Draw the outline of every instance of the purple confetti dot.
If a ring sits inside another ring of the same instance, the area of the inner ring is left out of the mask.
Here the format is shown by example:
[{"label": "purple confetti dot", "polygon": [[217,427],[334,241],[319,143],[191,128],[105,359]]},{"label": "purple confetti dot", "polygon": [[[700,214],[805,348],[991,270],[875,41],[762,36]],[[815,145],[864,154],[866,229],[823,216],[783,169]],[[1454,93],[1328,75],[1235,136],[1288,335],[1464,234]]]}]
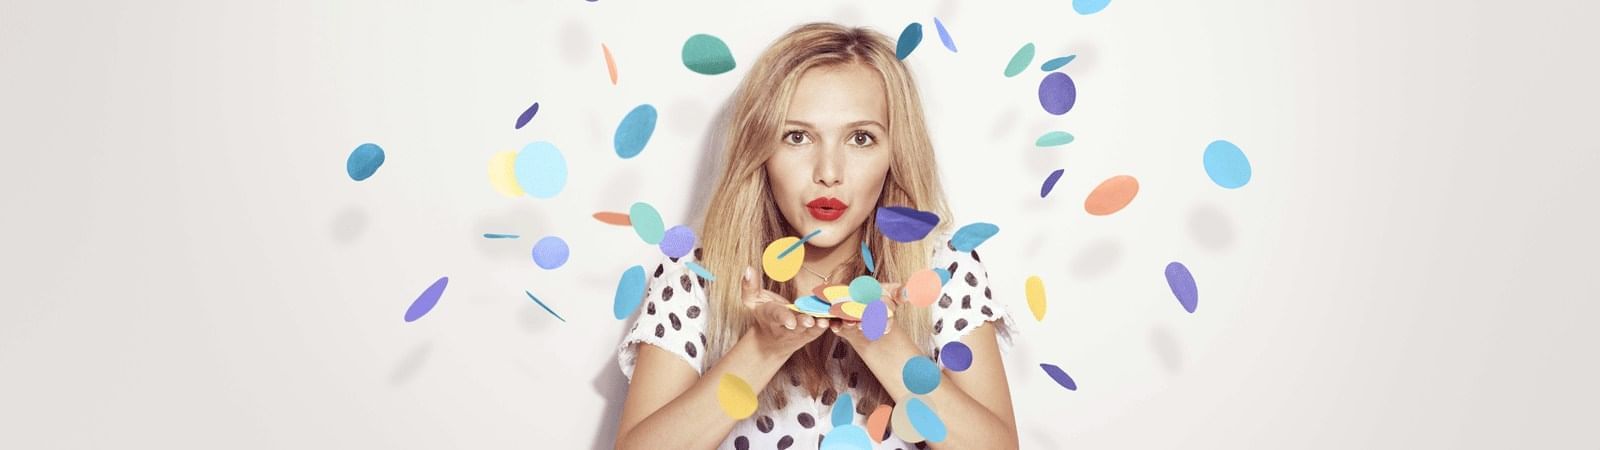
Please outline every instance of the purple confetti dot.
[{"label": "purple confetti dot", "polygon": [[1049,174],[1041,186],[1040,195],[1041,198],[1045,198],[1053,189],[1061,177],[1064,173],[1064,169],[1058,169]]},{"label": "purple confetti dot", "polygon": [[973,355],[970,347],[959,341],[951,341],[943,346],[939,354],[940,362],[948,369],[955,372],[960,372],[969,369],[973,359]]},{"label": "purple confetti dot", "polygon": [[532,250],[532,257],[538,266],[547,270],[559,268],[567,262],[569,255],[569,248],[565,241],[558,237],[554,236],[546,236],[536,243]]},{"label": "purple confetti dot", "polygon": [[1076,97],[1076,89],[1073,81],[1066,73],[1052,72],[1041,81],[1038,92],[1038,97],[1041,105],[1045,111],[1053,115],[1061,115],[1066,113],[1074,106]]},{"label": "purple confetti dot", "polygon": [[887,307],[885,302],[873,302],[868,304],[862,313],[861,322],[861,329],[869,341],[875,341],[882,337],[887,330]]},{"label": "purple confetti dot", "polygon": [[696,236],[692,229],[684,225],[679,225],[666,230],[659,244],[661,251],[667,256],[671,258],[680,258],[686,255],[692,251],[696,243]]},{"label": "purple confetti dot", "polygon": [[1197,310],[1198,294],[1194,278],[1186,266],[1179,262],[1170,262],[1165,269],[1165,276],[1170,288],[1181,304],[1188,313],[1193,313]]},{"label": "purple confetti dot", "polygon": [[415,299],[406,312],[404,318],[405,322],[411,322],[417,320],[432,310],[442,295],[448,283],[448,277],[441,277],[432,284],[420,295]]},{"label": "purple confetti dot", "polygon": [[515,125],[515,129],[521,129],[536,115],[539,110],[539,102],[534,102],[531,106],[524,111],[518,118]]},{"label": "purple confetti dot", "polygon": [[1075,391],[1077,386],[1072,378],[1064,371],[1059,367],[1055,365],[1041,362],[1040,366],[1056,383],[1069,390]]},{"label": "purple confetti dot", "polygon": [[905,207],[881,207],[876,210],[876,225],[883,234],[893,240],[904,243],[914,242],[923,239],[941,220],[936,214]]}]

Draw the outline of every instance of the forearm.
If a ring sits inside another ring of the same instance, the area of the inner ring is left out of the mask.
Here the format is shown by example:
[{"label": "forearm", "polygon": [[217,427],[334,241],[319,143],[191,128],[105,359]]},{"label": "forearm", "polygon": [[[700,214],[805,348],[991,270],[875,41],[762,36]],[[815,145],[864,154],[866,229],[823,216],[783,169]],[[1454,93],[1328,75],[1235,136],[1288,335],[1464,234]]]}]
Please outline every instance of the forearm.
[{"label": "forearm", "polygon": [[723,375],[731,373],[747,382],[755,392],[761,392],[782,366],[788,355],[763,354],[747,332],[727,354],[705,372],[691,387],[628,430],[617,443],[617,449],[694,448],[712,449],[722,442],[737,422],[723,412],[716,394]]},{"label": "forearm", "polygon": [[[931,449],[1007,449],[1016,448],[1018,444],[1014,428],[1006,423],[1003,419],[964,391],[941,369],[939,386],[928,394],[920,395],[921,400],[938,415],[948,431],[946,439],[938,443],[928,443]],[[868,352],[871,356],[864,360],[891,397],[902,403],[913,394],[905,385],[902,373],[905,362],[914,356],[923,356],[911,345],[896,345],[887,351]]]}]

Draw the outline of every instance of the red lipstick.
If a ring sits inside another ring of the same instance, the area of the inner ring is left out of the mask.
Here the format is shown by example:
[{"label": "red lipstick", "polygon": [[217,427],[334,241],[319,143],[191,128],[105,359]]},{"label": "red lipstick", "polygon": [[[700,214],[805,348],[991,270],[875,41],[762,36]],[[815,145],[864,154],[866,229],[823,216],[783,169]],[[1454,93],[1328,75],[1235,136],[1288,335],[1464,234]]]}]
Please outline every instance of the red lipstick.
[{"label": "red lipstick", "polygon": [[806,205],[809,212],[814,218],[824,221],[832,221],[841,218],[848,206],[838,199],[829,197],[820,197],[810,201]]}]

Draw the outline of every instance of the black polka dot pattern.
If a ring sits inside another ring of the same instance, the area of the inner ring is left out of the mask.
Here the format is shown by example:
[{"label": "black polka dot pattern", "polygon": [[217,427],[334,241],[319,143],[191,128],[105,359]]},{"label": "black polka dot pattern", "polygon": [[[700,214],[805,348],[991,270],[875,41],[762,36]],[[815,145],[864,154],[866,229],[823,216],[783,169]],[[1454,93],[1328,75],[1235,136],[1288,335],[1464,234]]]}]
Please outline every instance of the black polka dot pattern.
[{"label": "black polka dot pattern", "polygon": [[[1011,332],[1009,322],[1010,318],[1004,305],[995,299],[991,281],[977,251],[959,252],[947,245],[934,252],[932,267],[943,267],[950,271],[949,281],[944,284],[937,306],[931,309],[936,350],[947,343],[958,340],[985,324],[999,323],[1004,324],[996,328],[996,335],[1008,339]],[[943,252],[942,248],[951,248]]]},{"label": "black polka dot pattern", "polygon": [[631,381],[634,361],[637,355],[637,344],[650,344],[679,356],[698,372],[703,370],[702,360],[707,348],[707,339],[704,333],[707,318],[705,289],[694,289],[693,275],[685,263],[691,258],[685,257],[675,263],[664,257],[646,286],[643,311],[634,314],[634,323],[618,348],[618,363]]}]

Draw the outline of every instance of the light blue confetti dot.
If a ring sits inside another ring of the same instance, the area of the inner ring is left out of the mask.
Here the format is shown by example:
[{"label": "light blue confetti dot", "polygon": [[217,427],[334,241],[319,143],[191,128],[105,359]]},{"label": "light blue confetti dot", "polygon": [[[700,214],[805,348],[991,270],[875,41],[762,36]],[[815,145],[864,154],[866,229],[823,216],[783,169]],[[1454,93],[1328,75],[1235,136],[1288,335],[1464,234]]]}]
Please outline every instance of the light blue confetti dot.
[{"label": "light blue confetti dot", "polygon": [[526,145],[518,154],[514,162],[514,171],[518,184],[525,193],[536,198],[551,198],[562,192],[568,176],[566,161],[558,148],[548,141],[538,141]]},{"label": "light blue confetti dot", "polygon": [[355,181],[362,181],[372,176],[385,161],[385,152],[377,144],[369,143],[363,143],[351,152],[347,159],[347,175]]},{"label": "light blue confetti dot", "polygon": [[1111,0],[1072,0],[1073,9],[1080,15],[1088,15],[1096,13],[1107,7]]},{"label": "light blue confetti dot", "polygon": [[963,252],[970,252],[987,240],[999,232],[999,227],[990,223],[978,222],[970,224],[964,226],[957,231],[950,240],[950,244],[955,250]]},{"label": "light blue confetti dot", "polygon": [[1209,144],[1205,150],[1203,158],[1203,164],[1206,172],[1212,181],[1223,188],[1232,189],[1242,187],[1250,181],[1252,174],[1251,165],[1242,151],[1234,144],[1225,140],[1218,140]]}]

